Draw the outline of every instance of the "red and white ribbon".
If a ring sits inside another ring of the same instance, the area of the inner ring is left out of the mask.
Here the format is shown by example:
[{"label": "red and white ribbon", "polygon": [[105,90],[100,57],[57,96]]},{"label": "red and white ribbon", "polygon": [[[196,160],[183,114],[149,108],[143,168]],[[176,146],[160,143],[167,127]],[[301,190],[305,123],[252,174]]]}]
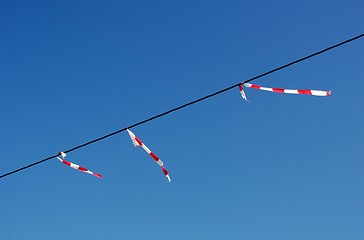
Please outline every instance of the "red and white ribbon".
[{"label": "red and white ribbon", "polygon": [[271,88],[259,86],[254,84],[246,83],[245,82],[244,86],[250,88],[258,89],[261,90],[274,92],[278,93],[295,94],[304,94],[318,96],[329,96],[331,95],[331,91],[313,90],[299,90],[291,89],[275,88]]},{"label": "red and white ribbon", "polygon": [[164,164],[162,160],[157,156],[144,144],[143,143],[140,139],[135,136],[133,132],[131,132],[128,128],[127,131],[135,147],[137,147],[141,146],[154,160],[157,164],[161,167],[162,171],[167,178],[170,183],[171,181],[171,179],[169,175],[167,170],[164,168]]},{"label": "red and white ribbon", "polygon": [[70,167],[81,171],[92,175],[99,178],[102,178],[102,175],[97,173],[93,173],[93,172],[83,167],[73,163],[69,162],[63,159],[66,157],[66,153],[62,152],[59,152],[59,156],[60,155],[63,157],[61,158],[57,156],[57,159],[61,162]]},{"label": "red and white ribbon", "polygon": [[244,92],[242,84],[240,84],[239,87],[240,93],[243,99],[249,102],[249,101],[246,96],[245,92]]}]

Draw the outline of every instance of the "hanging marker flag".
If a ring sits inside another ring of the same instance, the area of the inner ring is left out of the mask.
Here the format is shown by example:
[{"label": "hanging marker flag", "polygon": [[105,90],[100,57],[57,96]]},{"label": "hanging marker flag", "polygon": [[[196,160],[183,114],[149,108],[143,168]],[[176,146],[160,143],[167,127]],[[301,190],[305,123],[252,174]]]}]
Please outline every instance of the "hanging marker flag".
[{"label": "hanging marker flag", "polygon": [[244,92],[242,84],[240,84],[239,87],[240,93],[243,99],[247,101],[248,103],[249,101],[249,99],[248,101],[245,93],[246,92]]},{"label": "hanging marker flag", "polygon": [[61,162],[70,167],[81,171],[92,175],[99,178],[102,178],[102,175],[97,173],[94,173],[87,169],[83,167],[73,163],[69,162],[63,159],[66,157],[66,153],[62,152],[59,152],[59,154],[57,154],[62,156],[62,160],[61,158],[57,156],[57,159]]},{"label": "hanging marker flag", "polygon": [[164,163],[144,144],[143,143],[140,139],[135,136],[133,132],[131,132],[128,128],[127,131],[135,147],[139,147],[140,146],[154,159],[157,164],[161,167],[162,171],[167,178],[170,183],[171,181],[171,179],[169,175],[167,170],[164,167]]},{"label": "hanging marker flag", "polygon": [[294,94],[304,94],[318,96],[329,96],[331,95],[331,91],[313,90],[298,90],[292,89],[274,88],[269,88],[256,85],[255,84],[245,83],[244,85],[245,87],[257,89],[267,91],[275,92],[279,93]]},{"label": "hanging marker flag", "polygon": [[162,171],[167,178],[170,183],[171,181],[171,180],[169,176],[168,172],[164,167],[163,165],[162,168],[161,166]]}]

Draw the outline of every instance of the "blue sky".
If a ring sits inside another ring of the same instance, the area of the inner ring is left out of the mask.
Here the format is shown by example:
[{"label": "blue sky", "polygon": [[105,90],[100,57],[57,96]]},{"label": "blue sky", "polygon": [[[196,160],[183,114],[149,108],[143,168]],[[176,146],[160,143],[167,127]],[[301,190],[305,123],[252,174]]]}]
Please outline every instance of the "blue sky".
[{"label": "blue sky", "polygon": [[[161,239],[331,239],[363,239],[364,209],[364,142],[363,81],[364,43],[362,39],[253,82],[265,86],[291,88],[332,90],[332,97],[284,95],[247,89],[246,93],[251,102],[245,103],[236,89],[131,130],[164,161],[173,181],[168,183],[158,167],[142,149],[135,149],[125,132],[73,152],[66,157],[70,160],[104,175],[102,180],[66,167],[54,159],[0,180],[1,202],[0,235],[2,239]],[[363,1],[50,1],[4,1],[0,2],[0,100],[2,115],[0,119],[0,174],[5,173],[78,145],[246,79],[362,33],[364,28]]]}]

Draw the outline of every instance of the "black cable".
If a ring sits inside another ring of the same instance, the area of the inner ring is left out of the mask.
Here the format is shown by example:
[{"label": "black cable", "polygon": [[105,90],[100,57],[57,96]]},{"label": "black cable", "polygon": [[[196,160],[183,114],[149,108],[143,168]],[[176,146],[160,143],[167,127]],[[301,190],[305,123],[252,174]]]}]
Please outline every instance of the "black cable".
[{"label": "black cable", "polygon": [[[331,46],[320,51],[314,53],[307,56],[291,62],[287,64],[277,68],[271,70],[257,76],[251,78],[240,83],[238,83],[223,89],[190,102],[162,113],[149,118],[124,128],[90,141],[80,145],[64,151],[66,153],[71,152],[78,149],[112,136],[124,131],[143,124],[173,112],[194,104],[222,93],[234,88],[242,84],[247,83],[270,74],[288,67],[297,63],[301,62],[318,55],[358,39],[364,36],[364,34],[360,34],[360,35]],[[59,155],[54,155],[41,160],[18,169],[12,171],[2,175],[0,177],[1,178],[11,175],[15,173],[26,169],[44,162],[58,156]]]}]

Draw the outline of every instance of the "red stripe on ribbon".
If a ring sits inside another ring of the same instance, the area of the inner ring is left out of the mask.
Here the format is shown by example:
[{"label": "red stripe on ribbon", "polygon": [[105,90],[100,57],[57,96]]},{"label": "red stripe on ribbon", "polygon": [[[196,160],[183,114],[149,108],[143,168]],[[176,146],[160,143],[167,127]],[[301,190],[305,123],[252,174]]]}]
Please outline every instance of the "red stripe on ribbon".
[{"label": "red stripe on ribbon", "polygon": [[257,85],[253,84],[251,84],[251,88],[260,89],[261,87]]},{"label": "red stripe on ribbon", "polygon": [[167,175],[168,175],[168,171],[163,167],[165,166],[163,166],[161,167],[164,174]]},{"label": "red stripe on ribbon", "polygon": [[272,88],[273,90],[273,92],[282,93],[284,93],[284,89],[282,88]]},{"label": "red stripe on ribbon", "polygon": [[96,178],[97,177],[101,179],[102,177],[102,175],[100,174],[95,173],[93,174]]},{"label": "red stripe on ribbon", "polygon": [[81,166],[79,166],[78,169],[82,171],[87,171],[89,170]]},{"label": "red stripe on ribbon", "polygon": [[71,166],[71,163],[65,160],[62,160],[63,163],[68,166]]},{"label": "red stripe on ribbon", "polygon": [[152,152],[151,151],[150,156],[156,161],[161,160]]},{"label": "red stripe on ribbon", "polygon": [[297,90],[299,94],[310,94],[311,95],[312,94],[311,90]]},{"label": "red stripe on ribbon", "polygon": [[139,140],[136,136],[135,139],[138,143],[141,147],[143,144],[141,140]]}]

